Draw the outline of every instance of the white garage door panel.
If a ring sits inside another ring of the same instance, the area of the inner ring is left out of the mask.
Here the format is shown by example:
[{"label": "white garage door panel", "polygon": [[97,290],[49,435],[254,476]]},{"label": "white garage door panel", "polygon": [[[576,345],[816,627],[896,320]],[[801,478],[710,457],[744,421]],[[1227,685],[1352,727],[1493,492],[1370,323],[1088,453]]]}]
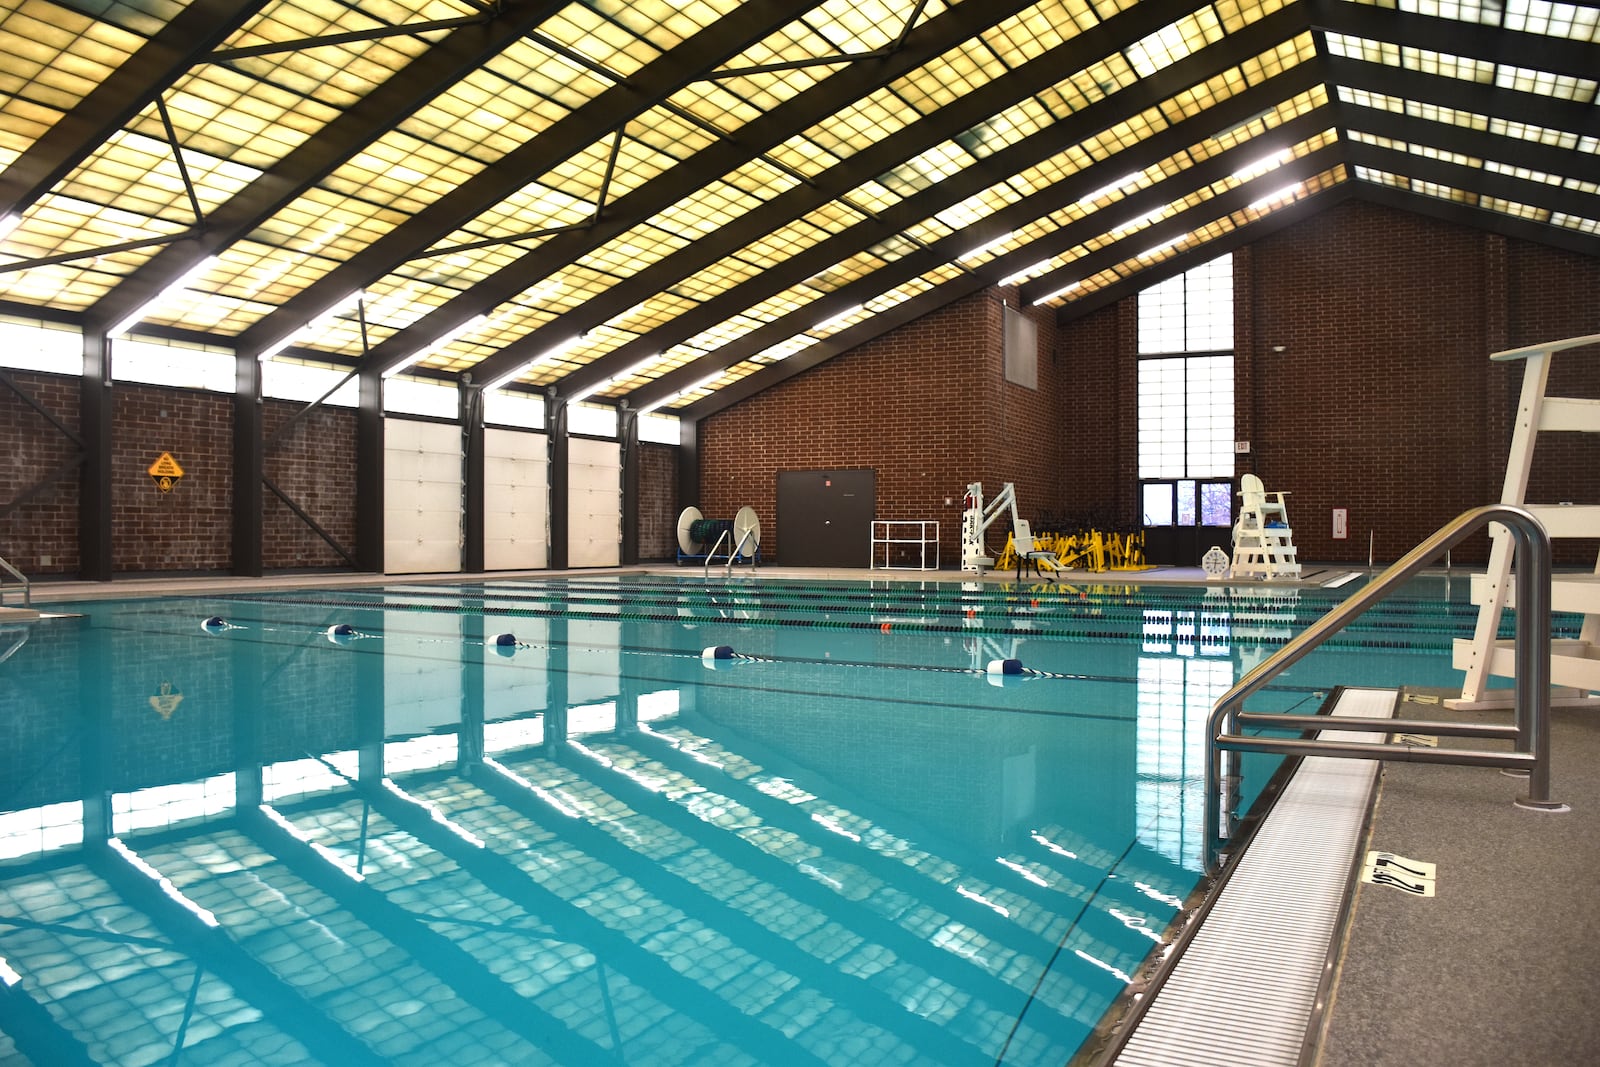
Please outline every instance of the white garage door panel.
[{"label": "white garage door panel", "polygon": [[390,418],[385,420],[385,570],[390,573],[457,572],[461,569],[462,507],[462,462],[460,430],[456,425]]},{"label": "white garage door panel", "polygon": [[572,566],[616,566],[620,561],[621,517],[620,484],[620,446],[614,442],[573,438],[569,443],[568,532],[568,563]]},{"label": "white garage door panel", "polygon": [[548,566],[548,437],[543,434],[490,429],[485,431],[484,565],[488,569],[538,569]]}]

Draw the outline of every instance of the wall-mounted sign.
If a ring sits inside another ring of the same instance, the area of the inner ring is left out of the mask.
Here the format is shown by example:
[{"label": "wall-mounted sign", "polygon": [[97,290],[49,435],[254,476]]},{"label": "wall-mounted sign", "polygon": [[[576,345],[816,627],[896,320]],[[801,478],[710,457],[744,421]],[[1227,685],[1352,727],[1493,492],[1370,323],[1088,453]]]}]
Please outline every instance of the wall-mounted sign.
[{"label": "wall-mounted sign", "polygon": [[148,468],[148,472],[155,482],[157,488],[163,493],[170,492],[184,472],[170,452],[163,452],[152,465]]}]

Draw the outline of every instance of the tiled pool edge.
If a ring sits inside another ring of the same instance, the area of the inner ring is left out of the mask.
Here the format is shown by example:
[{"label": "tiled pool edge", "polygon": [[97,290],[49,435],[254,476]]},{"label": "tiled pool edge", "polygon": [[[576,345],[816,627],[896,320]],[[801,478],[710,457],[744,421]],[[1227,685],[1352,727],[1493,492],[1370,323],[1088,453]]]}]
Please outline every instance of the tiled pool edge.
[{"label": "tiled pool edge", "polygon": [[[1379,768],[1377,761],[1320,757],[1305,758],[1250,842],[1216,901],[1130,1035],[1109,1063],[1169,1067],[1185,1064],[1297,1065],[1315,1011],[1329,953],[1340,922],[1355,854],[1360,842]],[[1396,694],[1392,689],[1344,689],[1333,713],[1382,719],[1392,717]],[[1381,741],[1383,734],[1344,734],[1346,740]]]}]

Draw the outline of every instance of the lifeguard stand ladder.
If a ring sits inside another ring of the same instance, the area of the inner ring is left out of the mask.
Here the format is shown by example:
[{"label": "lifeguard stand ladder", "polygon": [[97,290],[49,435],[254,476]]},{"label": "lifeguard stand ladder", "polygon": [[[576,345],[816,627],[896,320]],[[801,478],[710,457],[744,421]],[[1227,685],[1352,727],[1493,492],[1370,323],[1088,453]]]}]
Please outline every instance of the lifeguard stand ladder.
[{"label": "lifeguard stand ladder", "polygon": [[1258,476],[1246,473],[1241,480],[1241,509],[1233,533],[1234,543],[1230,572],[1232,578],[1299,579],[1301,572],[1282,492],[1266,493]]},{"label": "lifeguard stand ladder", "polygon": [[[1501,501],[1523,507],[1538,517],[1552,539],[1600,536],[1600,505],[1534,504],[1525,502],[1536,439],[1541,432],[1562,431],[1600,433],[1600,399],[1545,396],[1552,359],[1558,351],[1600,343],[1600,333],[1494,353],[1490,359],[1505,362],[1523,359],[1525,367]],[[1513,642],[1497,640],[1502,610],[1515,607],[1511,581],[1511,539],[1503,527],[1491,523],[1492,547],[1486,573],[1472,578],[1472,601],[1480,607],[1474,637],[1454,641],[1453,666],[1466,672],[1461,697],[1445,701],[1448,707],[1461,709],[1510,707],[1512,689],[1487,691],[1489,676],[1514,676]],[[1551,577],[1551,610],[1582,613],[1583,620],[1578,639],[1551,641],[1551,683],[1558,687],[1553,704],[1596,703],[1593,695],[1600,687],[1600,564],[1598,560],[1595,573]]]}]

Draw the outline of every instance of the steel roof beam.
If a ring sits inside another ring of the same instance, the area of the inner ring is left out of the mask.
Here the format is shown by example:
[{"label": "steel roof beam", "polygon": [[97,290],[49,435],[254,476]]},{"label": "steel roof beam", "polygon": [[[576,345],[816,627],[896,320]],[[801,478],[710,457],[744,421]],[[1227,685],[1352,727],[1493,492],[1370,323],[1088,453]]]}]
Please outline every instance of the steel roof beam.
[{"label": "steel roof beam", "polygon": [[1355,198],[1511,238],[1549,246],[1595,258],[1600,258],[1600,236],[1519,218],[1501,213],[1383,185],[1358,180],[1349,183]]},{"label": "steel roof beam", "polygon": [[[342,263],[239,336],[240,351],[257,353],[271,348],[332,307],[348,293],[370,285],[456,229],[605,135],[789,22],[798,14],[795,4],[774,0],[750,0],[622,81],[618,82],[478,173]],[[459,321],[464,322],[485,311],[481,301]]]},{"label": "steel roof beam", "polygon": [[1330,57],[1326,62],[1331,96],[1339,85],[1435,106],[1600,138],[1600,107],[1579,101],[1567,100],[1358,60]]},{"label": "steel roof beam", "polygon": [[1552,212],[1592,218],[1600,214],[1600,197],[1585,191],[1489,171],[1479,168],[1368,144],[1355,143],[1347,146],[1347,162],[1353,166],[1363,166],[1485,197],[1501,199]]},{"label": "steel roof beam", "polygon": [[1492,160],[1581,182],[1600,183],[1600,155],[1453,124],[1348,104],[1342,112],[1351,130],[1424,146],[1451,153]]},{"label": "steel roof beam", "polygon": [[0,216],[22,213],[53,188],[217,46],[264,7],[267,0],[193,0],[26,149],[0,175]]},{"label": "steel roof beam", "polygon": [[[861,184],[988,119],[1022,99],[1060,82],[1064,74],[1113,53],[1128,40],[1154,32],[1174,19],[1172,10],[1149,11],[1141,4],[1070,40],[858,153],[746,214],[736,223],[695,241],[489,358],[501,373],[537,355],[556,338],[598,325],[780,227],[858,188]],[[810,249],[679,316],[670,324],[627,343],[573,373],[562,383],[568,393],[590,387],[655,351],[661,351],[862,250],[899,235],[903,229],[1061,151],[1064,143],[1091,135],[1164,100],[1176,92],[1271,47],[1304,27],[1303,13],[1293,5],[1116,93],[997,153],[977,160],[963,171],[873,217],[822,243],[829,250]]]},{"label": "steel roof beam", "polygon": [[108,324],[117,322],[154,297],[198,263],[243,238],[420,107],[520,39],[536,25],[566,5],[557,0],[503,0],[499,17],[488,23],[479,22],[459,28],[391,76],[212,212],[200,240],[163,250],[132,273],[85,313],[89,320]]}]

